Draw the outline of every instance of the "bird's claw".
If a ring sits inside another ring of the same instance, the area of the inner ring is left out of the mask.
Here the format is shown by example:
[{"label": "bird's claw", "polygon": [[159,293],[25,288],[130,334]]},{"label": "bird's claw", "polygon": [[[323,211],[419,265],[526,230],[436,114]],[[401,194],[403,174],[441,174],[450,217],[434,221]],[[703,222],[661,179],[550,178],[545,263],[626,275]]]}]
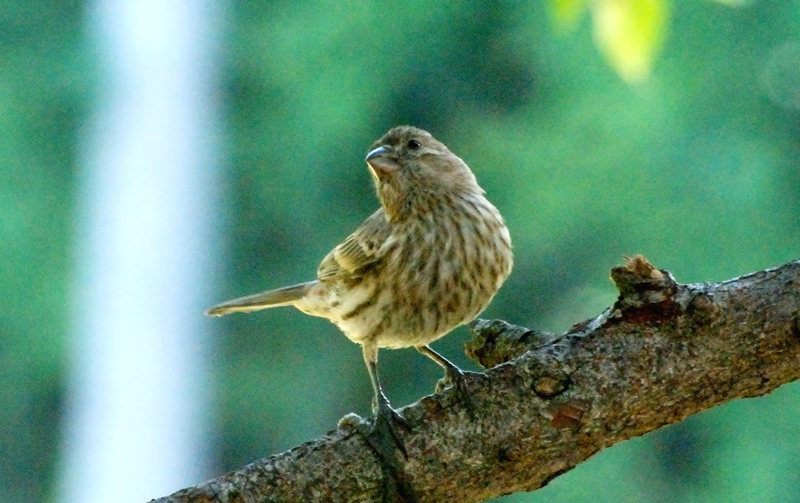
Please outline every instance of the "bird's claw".
[{"label": "bird's claw", "polygon": [[470,375],[478,376],[483,374],[475,372],[463,371],[457,367],[446,367],[446,375],[436,383],[435,393],[441,393],[448,386],[452,386],[459,400],[464,404],[467,409],[468,413],[472,416],[476,410],[476,406],[469,392],[467,385],[467,376]]},{"label": "bird's claw", "polygon": [[409,428],[408,422],[402,415],[392,408],[387,400],[380,400],[375,406],[375,415],[373,424],[368,433],[368,437],[375,439],[381,443],[383,447],[382,450],[385,455],[379,454],[382,458],[395,458],[394,453],[394,447],[402,453],[404,458],[407,458],[407,453],[404,442],[398,428],[399,425],[407,429]]},{"label": "bird's claw", "polygon": [[[402,415],[392,408],[383,396],[374,406],[374,419],[370,427],[363,423],[357,427],[379,459],[384,476],[385,484],[383,503],[394,503],[399,501],[410,503],[418,501],[405,478],[402,461],[408,457],[404,442],[400,433],[399,427],[409,428],[408,422]],[[396,454],[397,450],[402,454],[402,459]]]}]

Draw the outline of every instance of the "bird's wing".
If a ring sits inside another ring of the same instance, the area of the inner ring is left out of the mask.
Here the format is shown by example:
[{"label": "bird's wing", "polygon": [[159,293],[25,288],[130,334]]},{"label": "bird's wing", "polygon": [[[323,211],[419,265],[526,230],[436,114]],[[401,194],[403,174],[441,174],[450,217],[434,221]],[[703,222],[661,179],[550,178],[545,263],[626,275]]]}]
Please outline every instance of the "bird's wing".
[{"label": "bird's wing", "polygon": [[379,260],[378,251],[391,234],[391,228],[386,218],[384,210],[381,208],[372,215],[352,234],[340,244],[333,249],[322,261],[318,269],[317,274],[319,280],[327,280],[342,277],[358,277],[367,269]]}]

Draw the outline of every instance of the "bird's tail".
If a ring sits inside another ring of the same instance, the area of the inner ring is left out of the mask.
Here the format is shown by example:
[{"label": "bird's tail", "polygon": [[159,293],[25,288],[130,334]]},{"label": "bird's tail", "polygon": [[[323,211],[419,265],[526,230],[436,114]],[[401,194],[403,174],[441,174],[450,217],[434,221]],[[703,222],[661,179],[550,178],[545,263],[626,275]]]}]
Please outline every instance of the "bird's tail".
[{"label": "bird's tail", "polygon": [[222,316],[234,312],[249,312],[267,308],[290,305],[304,296],[308,291],[318,281],[313,281],[296,285],[281,288],[235,299],[224,302],[208,309],[205,314],[209,316]]}]

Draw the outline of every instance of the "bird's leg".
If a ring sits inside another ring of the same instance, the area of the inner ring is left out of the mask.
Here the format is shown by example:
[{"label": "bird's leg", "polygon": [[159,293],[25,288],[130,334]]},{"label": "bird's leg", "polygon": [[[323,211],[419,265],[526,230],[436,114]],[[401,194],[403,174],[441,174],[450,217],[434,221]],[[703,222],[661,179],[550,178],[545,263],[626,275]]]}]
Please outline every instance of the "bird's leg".
[{"label": "bird's leg", "polygon": [[362,349],[367,368],[374,391],[373,408],[374,418],[372,426],[367,430],[362,432],[368,443],[380,460],[386,483],[384,495],[384,502],[404,501],[411,502],[416,500],[404,477],[403,463],[396,454],[397,449],[401,452],[404,458],[408,458],[404,443],[398,429],[398,424],[407,427],[407,422],[404,417],[392,408],[380,385],[377,370],[377,358],[378,350],[376,344],[363,344]]},{"label": "bird's leg", "polygon": [[396,424],[407,425],[406,420],[396,411],[392,408],[388,399],[383,392],[379,380],[377,370],[377,348],[368,348],[365,344],[364,355],[366,364],[374,391],[373,405],[374,422],[370,433],[382,439],[386,448],[383,453],[391,452],[391,456],[385,456],[379,453],[380,457],[394,457],[394,447],[401,451],[405,457],[407,455],[403,441]]},{"label": "bird's leg", "polygon": [[465,405],[471,415],[475,409],[475,405],[468,391],[466,384],[465,374],[473,372],[464,372],[454,364],[428,346],[415,346],[419,352],[428,357],[445,369],[445,377],[438,381],[435,390],[436,394],[442,392],[447,385],[452,384],[458,397]]}]

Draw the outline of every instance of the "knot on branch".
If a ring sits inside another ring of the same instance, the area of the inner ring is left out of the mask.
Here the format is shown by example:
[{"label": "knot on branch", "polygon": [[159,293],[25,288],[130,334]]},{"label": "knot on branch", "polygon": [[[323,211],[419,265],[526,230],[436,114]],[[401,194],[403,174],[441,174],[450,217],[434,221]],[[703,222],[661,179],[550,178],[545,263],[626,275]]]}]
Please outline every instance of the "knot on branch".
[{"label": "knot on branch", "polygon": [[465,351],[468,356],[484,368],[489,368],[512,360],[528,351],[545,345],[555,340],[557,335],[514,325],[508,323],[502,320],[490,320],[476,319],[468,327],[474,338],[465,344]]},{"label": "knot on branch", "polygon": [[[468,325],[473,337],[465,346],[466,354],[484,368],[489,368],[515,359],[531,350],[542,367],[555,367],[576,340],[586,337],[602,326],[624,322],[632,324],[659,324],[680,320],[682,315],[691,315],[683,322],[710,323],[716,315],[717,307],[713,299],[699,285],[679,285],[669,271],[656,269],[642,254],[625,258],[626,264],[612,268],[611,277],[621,294],[614,305],[599,316],[574,324],[566,334],[558,335],[513,325],[501,320],[476,320]],[[544,397],[553,394],[558,394],[564,381],[557,378],[552,384],[545,378],[537,388],[537,394]]]},{"label": "knot on branch", "polygon": [[510,361],[530,351],[530,357],[523,366],[525,374],[531,379],[530,386],[539,397],[552,398],[563,393],[570,384],[569,373],[563,364],[563,358],[569,349],[572,340],[566,337],[513,325],[501,320],[487,320],[477,319],[469,326],[474,338],[465,344],[466,354],[484,368],[490,368]]},{"label": "knot on branch", "polygon": [[620,292],[620,296],[612,309],[610,318],[623,318],[630,323],[645,322],[656,322],[671,318],[681,313],[683,309],[677,299],[679,286],[671,274],[665,270],[657,270],[643,255],[636,255],[632,257],[625,257],[626,265],[612,268],[611,277]]}]

